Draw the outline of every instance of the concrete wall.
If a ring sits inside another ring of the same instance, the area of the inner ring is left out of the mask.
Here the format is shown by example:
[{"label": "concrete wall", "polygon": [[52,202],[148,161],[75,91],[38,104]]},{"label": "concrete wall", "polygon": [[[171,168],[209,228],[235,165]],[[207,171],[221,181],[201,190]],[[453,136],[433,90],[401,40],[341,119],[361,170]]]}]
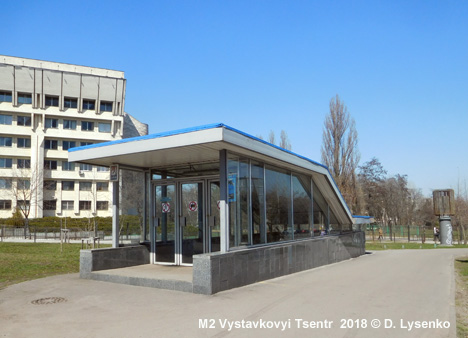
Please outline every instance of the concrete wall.
[{"label": "concrete wall", "polygon": [[222,291],[246,285],[333,263],[359,256],[365,254],[365,236],[363,232],[356,232],[343,235],[317,238],[276,245],[253,248],[226,253],[214,253],[194,256],[193,275],[193,293],[212,294]]},{"label": "concrete wall", "polygon": [[142,278],[137,276],[133,278],[114,276],[110,277],[103,275],[96,276],[92,271],[97,271],[146,264],[150,263],[148,247],[141,245],[128,247],[82,250],[80,257],[80,277],[125,283],[161,288],[166,288],[163,284],[171,283],[179,286],[172,289],[210,295],[222,291],[302,271],[356,257],[365,254],[365,232],[354,232],[347,234],[309,239],[281,244],[268,245],[225,253],[211,253],[194,256],[192,283],[184,281],[161,279],[156,275],[152,278]]},{"label": "concrete wall", "polygon": [[123,138],[127,138],[140,136],[147,135],[148,133],[148,124],[145,124],[139,121],[128,113],[124,113],[123,137]]},{"label": "concrete wall", "polygon": [[88,250],[81,250],[80,255],[80,278],[89,278],[92,271],[96,271],[135,266],[150,263],[149,251],[145,245],[138,245],[136,246],[114,248],[108,248]]}]

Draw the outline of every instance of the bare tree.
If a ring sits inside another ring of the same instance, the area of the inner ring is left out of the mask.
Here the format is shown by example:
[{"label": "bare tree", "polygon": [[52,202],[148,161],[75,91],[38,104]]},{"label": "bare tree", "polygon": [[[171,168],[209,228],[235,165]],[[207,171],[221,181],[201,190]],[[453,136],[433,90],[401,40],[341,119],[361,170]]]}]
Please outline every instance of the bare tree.
[{"label": "bare tree", "polygon": [[467,245],[468,235],[468,195],[466,186],[465,182],[464,192],[461,191],[460,182],[458,183],[457,196],[455,201],[455,205],[456,213],[453,217],[453,221],[459,231],[459,243],[463,242],[463,244]]},{"label": "bare tree", "polygon": [[[279,147],[280,147],[287,150],[291,150],[292,146],[288,136],[287,132],[283,130],[281,130]],[[268,137],[268,142],[274,145],[276,144],[276,138],[274,130],[270,130]],[[256,137],[262,140],[263,140],[263,136],[261,135],[257,135]]]},{"label": "bare tree", "polygon": [[268,142],[272,144],[275,144],[275,134],[273,130],[270,130],[269,136],[268,138]]},{"label": "bare tree", "polygon": [[322,156],[322,161],[329,169],[333,177],[345,200],[350,207],[355,210],[358,204],[357,201],[358,196],[356,192],[357,188],[356,171],[360,156],[358,148],[358,138],[354,120],[350,115],[345,104],[341,100],[337,94],[336,97],[332,98],[329,105],[330,111],[325,120],[323,132],[323,141],[321,150]]},{"label": "bare tree", "polygon": [[29,160],[23,160],[25,161],[21,164],[22,168],[17,167],[17,169],[13,171],[13,180],[10,192],[12,199],[16,201],[16,210],[21,211],[24,223],[24,232],[25,238],[29,230],[29,217],[32,210],[36,209],[36,214],[38,208],[42,208],[43,169],[34,168],[30,168],[30,164]]},{"label": "bare tree", "polygon": [[367,212],[369,216],[374,216],[377,221],[381,221],[384,213],[384,200],[385,196],[384,181],[385,183],[387,173],[378,159],[374,157],[363,165],[359,167],[358,179]]},{"label": "bare tree", "polygon": [[292,148],[291,144],[289,140],[289,138],[286,132],[287,131],[281,130],[280,138],[280,142],[279,146],[282,148],[290,151]]}]

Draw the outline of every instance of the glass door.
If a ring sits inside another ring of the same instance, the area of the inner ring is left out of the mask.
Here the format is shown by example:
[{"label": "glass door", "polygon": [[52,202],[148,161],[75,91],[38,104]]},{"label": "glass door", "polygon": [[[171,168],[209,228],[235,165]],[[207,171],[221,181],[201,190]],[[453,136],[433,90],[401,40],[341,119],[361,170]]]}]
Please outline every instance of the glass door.
[{"label": "glass door", "polygon": [[180,216],[181,244],[181,264],[184,265],[193,263],[193,255],[204,253],[204,205],[203,182],[184,182],[180,184],[180,207],[181,205]]},{"label": "glass door", "polygon": [[157,185],[155,188],[155,198],[156,238],[156,254],[155,262],[165,264],[176,264],[176,241],[177,237],[176,224],[176,199],[176,187],[173,183],[168,185]]},{"label": "glass door", "polygon": [[220,191],[219,179],[199,179],[195,180],[171,181],[154,185],[155,197],[154,207],[155,227],[155,263],[173,265],[193,265],[193,255],[205,253],[220,251],[220,211],[219,207]]}]

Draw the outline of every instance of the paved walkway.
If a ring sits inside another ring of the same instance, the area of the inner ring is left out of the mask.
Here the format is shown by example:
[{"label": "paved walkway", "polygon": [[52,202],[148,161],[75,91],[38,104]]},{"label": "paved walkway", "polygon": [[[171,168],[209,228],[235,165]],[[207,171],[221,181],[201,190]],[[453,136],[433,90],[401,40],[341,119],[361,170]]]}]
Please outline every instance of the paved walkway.
[{"label": "paved walkway", "polygon": [[[456,337],[455,319],[453,259],[458,256],[468,255],[468,249],[441,249],[437,250],[409,250],[379,251],[359,258],[224,292],[210,296],[79,279],[77,274],[51,277],[19,284],[0,291],[0,337],[242,337],[291,337],[304,336],[327,337]],[[415,328],[415,325],[436,325],[440,328]],[[315,325],[323,328],[309,328]]]}]

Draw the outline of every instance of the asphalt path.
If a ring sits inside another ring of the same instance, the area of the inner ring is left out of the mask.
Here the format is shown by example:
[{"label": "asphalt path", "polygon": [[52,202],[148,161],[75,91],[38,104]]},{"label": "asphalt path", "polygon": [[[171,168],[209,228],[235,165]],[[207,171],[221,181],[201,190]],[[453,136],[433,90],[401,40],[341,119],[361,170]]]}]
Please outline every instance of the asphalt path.
[{"label": "asphalt path", "polygon": [[401,250],[377,251],[358,258],[220,293],[210,296],[79,279],[78,274],[56,276],[17,284],[0,291],[0,337],[228,337],[452,337],[456,337],[455,306],[454,258],[468,255],[468,249],[439,249],[435,250]]}]

